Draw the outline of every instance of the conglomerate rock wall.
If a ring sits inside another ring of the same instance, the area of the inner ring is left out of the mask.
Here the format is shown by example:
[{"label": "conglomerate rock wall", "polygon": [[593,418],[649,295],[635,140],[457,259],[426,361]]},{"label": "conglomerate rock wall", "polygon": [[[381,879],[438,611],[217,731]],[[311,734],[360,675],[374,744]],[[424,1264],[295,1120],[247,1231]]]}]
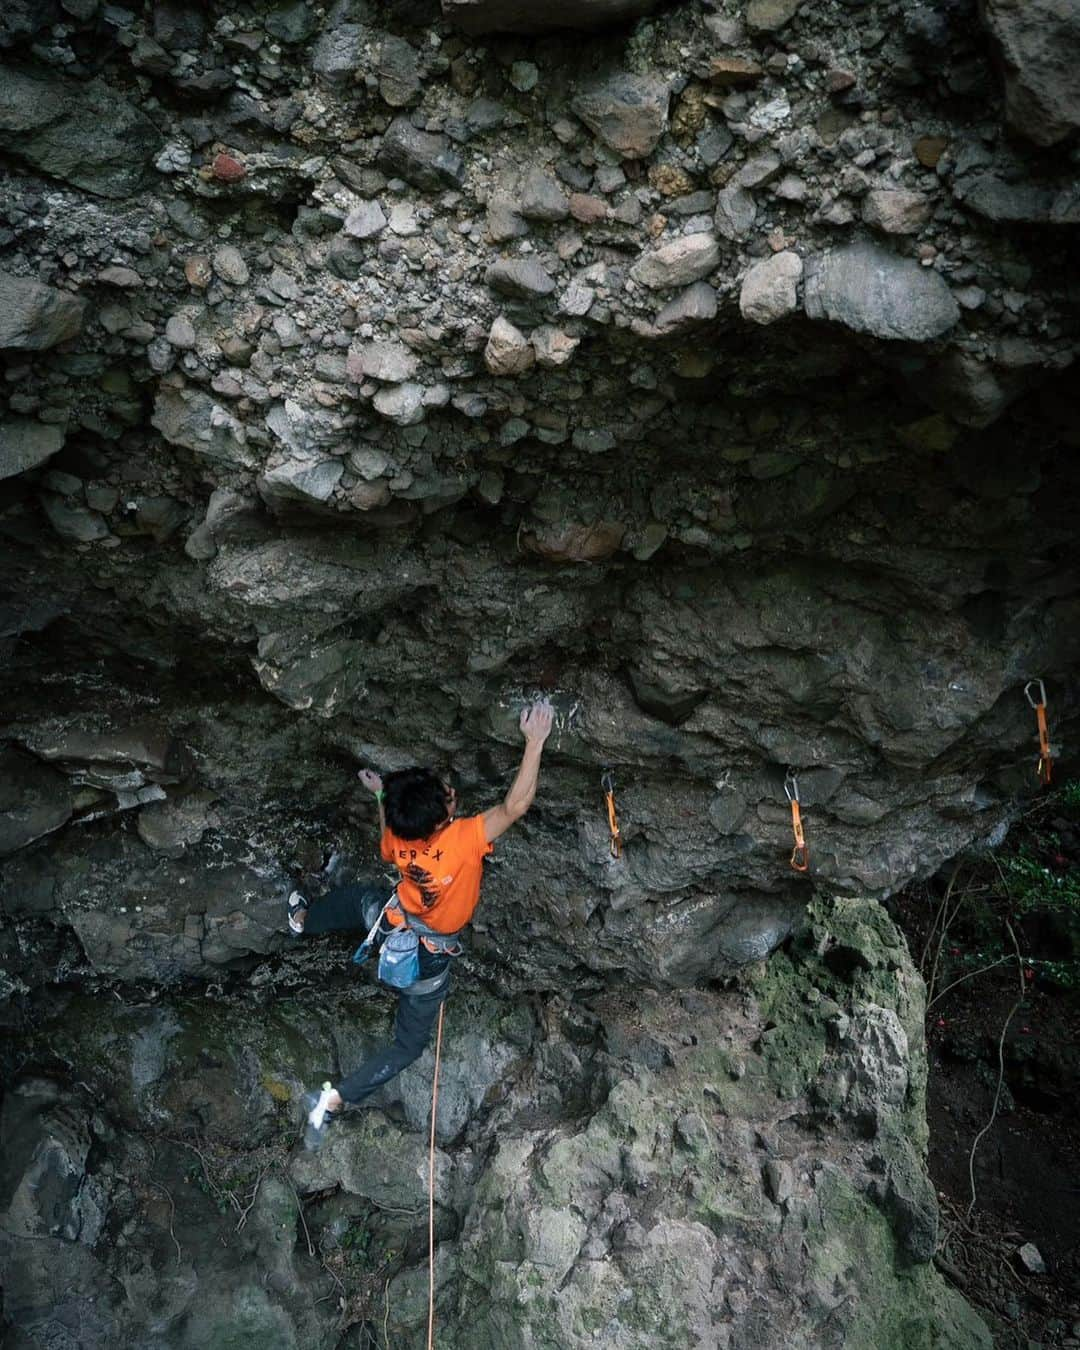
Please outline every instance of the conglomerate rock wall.
[{"label": "conglomerate rock wall", "polygon": [[[699,985],[757,961],[788,939],[812,894],[881,898],[968,848],[999,839],[1035,784],[1035,720],[1022,687],[1044,678],[1055,750],[1067,759],[1077,723],[1075,669],[1080,639],[1076,394],[1077,19],[1057,3],[611,0],[216,3],[9,0],[0,16],[0,898],[0,988],[16,1022],[56,985],[120,992],[272,982],[284,968],[281,901],[298,876],[312,889],[374,867],[372,808],[356,794],[355,768],[433,762],[455,773],[465,809],[483,809],[504,791],[518,754],[517,712],[535,691],[549,692],[559,712],[536,808],[497,848],[469,950],[468,969],[520,994]],[[811,858],[808,875],[791,872],[786,772],[797,773]],[[625,849],[613,858],[599,775],[613,769]]]}]

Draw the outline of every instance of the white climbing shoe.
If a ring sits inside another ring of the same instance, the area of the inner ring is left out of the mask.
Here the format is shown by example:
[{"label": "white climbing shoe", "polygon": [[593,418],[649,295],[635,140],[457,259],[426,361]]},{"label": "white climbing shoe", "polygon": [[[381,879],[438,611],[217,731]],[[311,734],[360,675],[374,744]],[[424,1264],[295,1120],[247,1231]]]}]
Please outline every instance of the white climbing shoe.
[{"label": "white climbing shoe", "polygon": [[328,1081],[323,1083],[320,1090],[306,1093],[302,1101],[307,1111],[304,1141],[306,1148],[317,1148],[323,1141],[329,1128],[342,1112],[329,1110],[329,1102],[333,1092],[332,1085]]}]

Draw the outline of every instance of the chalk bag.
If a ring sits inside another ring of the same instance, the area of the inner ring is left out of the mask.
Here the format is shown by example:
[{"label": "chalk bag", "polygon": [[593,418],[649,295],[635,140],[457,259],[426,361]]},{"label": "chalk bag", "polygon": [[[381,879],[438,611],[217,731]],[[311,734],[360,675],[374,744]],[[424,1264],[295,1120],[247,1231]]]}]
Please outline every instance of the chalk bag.
[{"label": "chalk bag", "polygon": [[378,979],[388,986],[399,989],[407,989],[419,979],[419,945],[416,933],[406,926],[394,931],[383,944],[379,954]]}]

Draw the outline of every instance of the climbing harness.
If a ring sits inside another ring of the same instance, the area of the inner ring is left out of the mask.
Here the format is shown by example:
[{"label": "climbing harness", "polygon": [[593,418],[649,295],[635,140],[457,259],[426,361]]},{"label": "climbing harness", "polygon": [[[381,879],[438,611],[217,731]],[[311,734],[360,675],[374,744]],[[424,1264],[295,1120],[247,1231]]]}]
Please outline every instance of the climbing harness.
[{"label": "climbing harness", "polygon": [[806,872],[809,867],[809,857],[802,824],[797,778],[793,770],[789,768],[785,780],[784,789],[791,806],[794,846],[789,864],[796,872]]},{"label": "climbing harness", "polygon": [[435,1137],[438,1085],[444,1012],[445,1004],[441,1004],[439,1009],[436,1038],[431,1115],[429,1154],[429,1290],[428,1317],[427,1350],[434,1350],[435,1247],[434,1236]]},{"label": "climbing harness", "polygon": [[[352,955],[352,962],[360,966],[366,962],[377,939],[382,936],[377,974],[379,980],[391,987],[418,995],[433,992],[447,981],[448,969],[427,980],[419,980],[419,945],[421,941],[428,950],[435,954],[453,957],[462,953],[458,932],[445,934],[433,929],[403,907],[395,891],[382,908],[364,940]],[[387,933],[381,928],[385,914],[392,908],[402,915],[403,923]]]},{"label": "climbing harness", "polygon": [[[1030,680],[1024,687],[1024,695],[1036,714],[1040,749],[1040,755],[1036,772],[1041,783],[1045,786],[1050,786],[1052,774],[1052,762],[1047,722],[1045,685],[1042,678]],[[1034,697],[1031,691],[1037,687],[1038,691],[1038,700]]]},{"label": "climbing harness", "polygon": [[622,851],[622,838],[617,816],[614,797],[614,775],[610,770],[606,770],[601,777],[601,783],[605,798],[608,816],[608,820],[611,837],[610,844],[610,852],[613,859],[620,859]]}]

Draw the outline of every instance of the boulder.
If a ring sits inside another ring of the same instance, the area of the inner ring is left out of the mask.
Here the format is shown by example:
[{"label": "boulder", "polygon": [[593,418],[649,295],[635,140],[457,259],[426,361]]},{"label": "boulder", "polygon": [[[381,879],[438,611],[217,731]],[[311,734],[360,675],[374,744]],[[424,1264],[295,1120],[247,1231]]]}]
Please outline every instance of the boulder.
[{"label": "boulder", "polygon": [[789,250],[784,250],[754,264],[743,279],[739,301],[740,311],[744,318],[761,325],[767,325],[795,311],[798,303],[797,288],[803,273],[803,264],[799,255]]},{"label": "boulder", "polygon": [[15,276],[0,270],[0,348],[35,350],[47,349],[81,332],[85,314],[86,302],[66,292],[39,282],[31,278]]},{"label": "boulder", "polygon": [[161,132],[139,108],[101,81],[78,82],[55,76],[30,75],[14,68],[0,68],[0,148],[45,174],[106,198],[130,197],[149,181],[152,161],[165,143]]},{"label": "boulder", "polygon": [[495,32],[540,33],[562,28],[589,30],[627,22],[653,10],[660,0],[545,0],[541,5],[532,0],[442,0],[442,11],[446,18],[466,32],[476,34]]},{"label": "boulder", "polygon": [[807,259],[803,306],[809,318],[830,320],[852,330],[889,340],[923,342],[937,338],[954,326],[959,317],[959,306],[941,276],[911,260],[894,255],[873,243],[857,242]]},{"label": "boulder", "polygon": [[418,189],[436,192],[448,187],[460,187],[464,180],[464,162],[452,147],[447,136],[417,129],[405,115],[394,119],[384,136],[377,158],[378,166],[391,177],[400,177]]},{"label": "boulder", "polygon": [[63,446],[65,438],[63,429],[55,424],[45,424],[23,417],[9,417],[0,422],[0,480],[11,477],[43,464]]},{"label": "boulder", "polygon": [[626,158],[637,159],[650,155],[667,128],[670,87],[667,81],[656,76],[618,72],[586,86],[570,101],[573,111],[605,145]]},{"label": "boulder", "polygon": [[641,285],[654,289],[667,289],[684,286],[702,279],[715,269],[719,262],[719,245],[711,234],[702,232],[677,238],[643,254],[630,270],[630,276]]},{"label": "boulder", "polygon": [[985,0],[980,7],[981,16],[993,40],[1004,76],[1006,119],[1015,130],[1039,146],[1054,146],[1080,128],[1080,82],[1076,79],[1080,61],[1080,7],[1068,0]]}]

